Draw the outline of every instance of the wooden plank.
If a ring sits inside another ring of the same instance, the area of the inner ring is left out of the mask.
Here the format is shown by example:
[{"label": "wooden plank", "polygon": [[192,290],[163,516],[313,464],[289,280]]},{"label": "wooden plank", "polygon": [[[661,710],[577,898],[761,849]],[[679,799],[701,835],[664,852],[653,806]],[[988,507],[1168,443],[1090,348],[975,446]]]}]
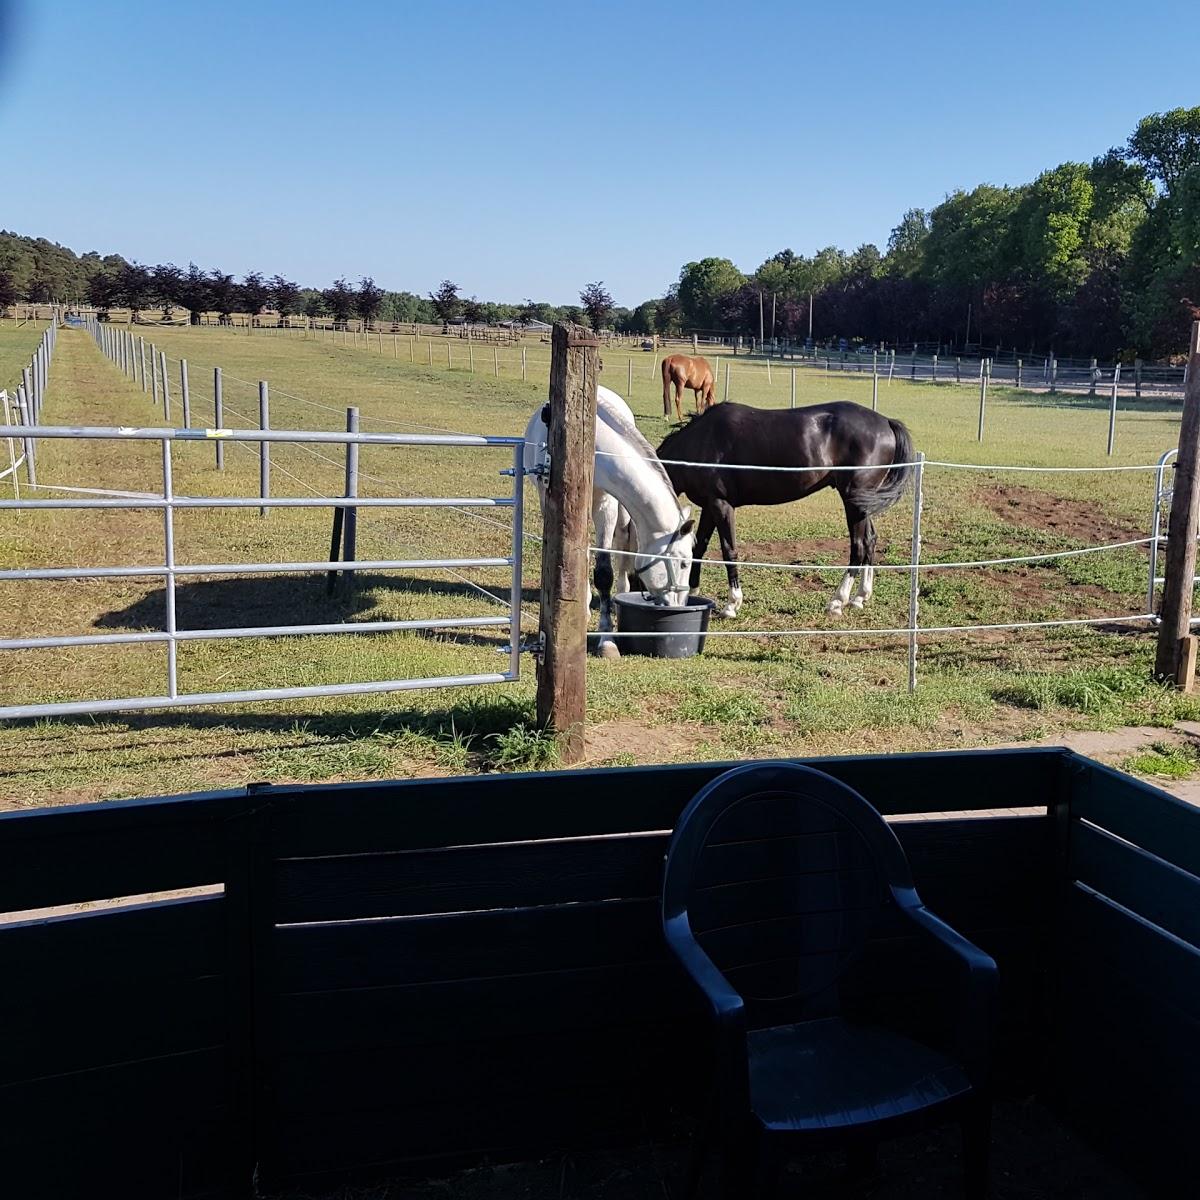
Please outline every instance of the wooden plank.
[{"label": "wooden plank", "polygon": [[654,834],[440,849],[320,858],[288,859],[275,864],[275,921],[279,923],[457,912],[660,895],[667,836]]},{"label": "wooden plank", "polygon": [[276,1041],[281,1053],[341,1051],[408,1046],[454,1040],[465,1043],[659,1022],[673,1016],[682,1028],[702,1016],[700,1002],[675,964],[664,961],[425,984],[281,995],[276,1002]]},{"label": "wooden plank", "polygon": [[6,1036],[0,1040],[0,1084],[115,1065],[215,1046],[225,1042],[227,1021],[223,979],[219,976],[148,981],[116,975],[89,980],[82,1001],[77,979],[63,980],[68,971],[22,983],[19,995],[3,1002]]},{"label": "wooden plank", "polygon": [[1084,822],[1073,820],[1070,837],[1070,867],[1072,877],[1156,925],[1200,948],[1200,879]]},{"label": "wooden plank", "polygon": [[[361,853],[672,829],[680,813],[700,788],[739,762],[631,768],[312,787],[265,789],[271,801],[273,846],[280,857]],[[1063,751],[1035,749],[799,760],[850,784],[886,815],[998,808],[1046,803],[1057,795]]]},{"label": "wooden plank", "polygon": [[282,993],[382,986],[663,960],[665,955],[655,899],[459,915],[392,919],[278,928],[274,941],[278,988]]},{"label": "wooden plank", "polygon": [[19,1125],[8,1119],[0,1127],[0,1152],[3,1156],[6,1195],[52,1199],[116,1194],[131,1200],[210,1196],[224,1194],[224,1149],[228,1134],[228,1119],[220,1104],[224,1057],[219,1049],[157,1058],[106,1070],[80,1072],[0,1088],[0,1111],[20,1115]]},{"label": "wooden plank", "polygon": [[1162,932],[1076,882],[1067,891],[1064,936],[1078,955],[1087,954],[1108,964],[1111,972],[1134,979],[1163,1005],[1172,1005],[1189,1018],[1200,1018],[1200,950]]},{"label": "wooden plank", "polygon": [[1193,875],[1200,876],[1200,812],[1193,806],[1151,786],[1094,762],[1074,780],[1071,798],[1071,815],[1088,821],[1142,848]]},{"label": "wooden plank", "polygon": [[34,981],[41,987],[79,992],[94,980],[121,974],[132,984],[178,977],[195,977],[223,972],[224,957],[222,897],[204,896],[75,914],[0,926],[0,970],[5,978]]},{"label": "wooden plank", "polygon": [[215,793],[171,799],[149,799],[0,816],[0,913],[219,883],[223,877],[222,821],[246,801],[243,793]]},{"label": "wooden plank", "polygon": [[281,1126],[293,1115],[360,1113],[399,1107],[417,1109],[427,1104],[450,1105],[466,1095],[488,1095],[496,1107],[520,1104],[535,1125],[547,1092],[623,1088],[631,1092],[653,1084],[653,1080],[676,1075],[686,1064],[691,1046],[673,1034],[671,1024],[655,1024],[463,1042],[455,1041],[318,1054],[281,1054],[275,1072]]}]

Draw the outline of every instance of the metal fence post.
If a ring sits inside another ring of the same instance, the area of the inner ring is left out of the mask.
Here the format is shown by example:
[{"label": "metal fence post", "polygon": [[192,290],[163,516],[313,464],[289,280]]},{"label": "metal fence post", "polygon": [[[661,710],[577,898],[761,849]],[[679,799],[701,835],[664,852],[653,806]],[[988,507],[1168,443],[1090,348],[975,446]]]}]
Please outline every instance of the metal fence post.
[{"label": "metal fence post", "polygon": [[723,397],[724,401],[728,401],[729,397],[730,387],[731,363],[727,362],[726,366],[724,388],[724,392]]},{"label": "metal fence post", "polygon": [[164,413],[164,421],[170,424],[171,418],[171,411],[170,402],[167,357],[165,351],[161,351],[161,376],[162,394]]},{"label": "metal fence post", "polygon": [[141,390],[145,393],[147,389],[146,370],[146,348],[144,338],[138,335],[138,343],[140,363],[140,374]]},{"label": "metal fence post", "polygon": [[[260,499],[268,499],[270,494],[270,443],[263,440],[260,444]],[[259,428],[264,431],[270,429],[269,408],[269,393],[268,382],[259,380]],[[266,517],[270,510],[262,506],[259,511],[261,517]]]},{"label": "metal fence post", "polygon": [[938,356],[935,352],[932,357],[931,370],[931,376],[932,382],[936,383],[937,379]]},{"label": "metal fence post", "polygon": [[521,353],[521,359],[522,381],[527,382],[527,352],[526,347],[522,346]]},{"label": "metal fence post", "polygon": [[159,370],[159,362],[158,357],[159,353],[155,345],[151,342],[150,347],[150,352],[152,375],[152,401],[156,406],[158,402]]},{"label": "metal fence post", "polygon": [[919,568],[921,549],[921,528],[923,512],[923,469],[926,455],[918,452],[914,472],[914,496],[910,566],[908,676],[908,690],[910,694],[915,693],[917,682],[917,634],[919,618]]},{"label": "metal fence post", "polygon": [[793,410],[796,406],[796,387],[797,383],[796,372],[796,367],[790,368],[790,406]]},{"label": "metal fence post", "polygon": [[[346,459],[345,494],[349,499],[358,497],[359,477],[359,460],[360,444],[348,441]],[[344,543],[345,551],[343,556],[345,561],[354,562],[356,557],[357,508],[349,505],[346,509]],[[359,433],[359,411],[357,407],[347,408],[346,427],[348,433]],[[355,572],[353,568],[343,572],[343,577],[352,583]]]},{"label": "metal fence post", "polygon": [[878,351],[873,351],[872,370],[872,411],[878,411],[878,386],[879,382],[878,367]]},{"label": "metal fence post", "polygon": [[183,427],[187,429],[191,428],[191,417],[189,387],[188,366],[186,359],[180,359],[180,368],[181,399],[183,416]]},{"label": "metal fence post", "polygon": [[[23,441],[25,453],[27,476],[28,482],[31,487],[37,487],[35,445],[34,438],[26,437]],[[29,426],[35,423],[31,419],[30,406],[26,384],[18,386],[17,395],[17,402],[22,424]]]},{"label": "metal fence post", "polygon": [[1019,358],[1016,359],[1015,376],[1015,387],[1019,389],[1022,383],[1022,372],[1023,360]]},{"label": "metal fence post", "polygon": [[1121,369],[1119,362],[1114,369],[1111,393],[1107,454],[1112,457],[1114,450],[1118,397],[1118,392]]},{"label": "metal fence post", "polygon": [[164,544],[164,562],[166,569],[164,584],[165,608],[165,631],[168,635],[167,654],[168,696],[173,699],[178,697],[177,666],[175,569],[173,515],[173,491],[171,441],[165,437],[161,442],[162,449]]},{"label": "metal fence post", "polygon": [[988,376],[982,369],[982,361],[981,359],[980,393],[977,440],[981,443],[984,435],[985,413]]},{"label": "metal fence post", "polygon": [[30,368],[22,368],[21,374],[22,382],[20,386],[24,393],[29,412],[22,419],[25,424],[38,424],[31,373]]},{"label": "metal fence post", "polygon": [[[220,367],[214,367],[213,378],[214,412],[214,427],[218,430],[224,429],[223,412],[223,389],[222,372]],[[215,453],[216,467],[219,471],[224,469],[224,447],[222,438],[218,437],[215,440]]]}]

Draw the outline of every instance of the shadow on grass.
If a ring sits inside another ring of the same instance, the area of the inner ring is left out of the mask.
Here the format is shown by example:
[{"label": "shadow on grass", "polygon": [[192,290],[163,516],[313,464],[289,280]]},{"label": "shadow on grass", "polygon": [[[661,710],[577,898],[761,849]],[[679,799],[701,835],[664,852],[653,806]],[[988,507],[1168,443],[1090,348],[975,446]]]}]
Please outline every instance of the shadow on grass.
[{"label": "shadow on grass", "polygon": [[[339,579],[331,595],[324,576],[241,576],[182,583],[175,588],[176,620],[178,629],[220,629],[343,623],[353,625],[356,619],[387,619],[379,610],[381,593],[474,599],[491,609],[484,595],[463,581],[406,577],[360,572],[352,583]],[[166,620],[166,589],[157,587],[127,607],[102,614],[93,623],[98,628],[127,631],[162,630]],[[496,586],[486,589],[507,607],[508,588]],[[540,596],[537,589],[524,588],[521,601],[535,604]],[[435,601],[429,607],[429,619],[453,615],[437,609]],[[501,614],[500,605],[495,605],[495,614]]]}]

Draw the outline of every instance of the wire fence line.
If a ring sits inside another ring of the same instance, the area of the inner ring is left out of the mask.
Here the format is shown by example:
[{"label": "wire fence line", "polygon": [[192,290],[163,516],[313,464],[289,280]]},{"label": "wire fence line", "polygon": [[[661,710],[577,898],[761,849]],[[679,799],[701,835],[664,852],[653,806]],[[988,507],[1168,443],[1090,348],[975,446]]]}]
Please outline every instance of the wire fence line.
[{"label": "wire fence line", "polygon": [[[921,570],[999,568],[1060,560],[1083,555],[1118,551],[1157,543],[1162,539],[1155,536],[1099,545],[1002,558],[950,562],[922,561],[918,553],[921,515],[919,503],[914,506],[914,553],[908,563],[877,564],[876,570],[906,572],[914,582],[909,622],[882,627],[840,626],[814,628],[746,629],[716,628],[706,635],[714,638],[859,637],[863,638],[908,637],[912,667],[909,678],[915,683],[916,639],[925,636],[966,636],[978,633],[1145,623],[1155,619],[1152,612],[1078,618],[922,626],[917,618],[915,582]],[[372,438],[381,444],[456,445],[454,439],[479,444],[486,438],[428,426],[379,418],[381,423],[435,431],[432,435],[352,435],[329,431],[269,430],[264,425],[261,410],[258,417],[237,407],[225,405],[223,412],[246,425],[241,431],[227,425],[197,431],[121,431],[127,433],[153,436],[169,434],[170,440],[193,441],[232,441],[245,452],[261,460],[269,444],[292,445],[323,467],[342,471],[346,465],[320,450],[321,442],[343,442],[348,452],[351,443],[370,444]],[[920,498],[920,477],[925,467],[982,471],[1068,472],[1073,473],[1160,470],[1160,465],[1105,465],[1074,467],[1044,467],[1028,464],[980,464],[917,460],[901,466],[911,467],[918,476],[916,494]],[[514,580],[510,603],[462,574],[448,559],[440,563],[450,575],[493,603],[508,606],[513,629],[511,649],[517,646],[523,618],[537,619],[521,602],[519,574]],[[313,497],[307,504],[337,507],[388,503],[387,499],[355,496],[327,491],[275,461],[270,465]],[[448,498],[437,502],[455,513],[461,513],[503,531],[513,539],[514,546],[526,541],[541,542],[537,534],[465,506],[471,503]],[[139,354],[134,351],[132,336],[102,336],[97,338],[105,352],[136,381],[139,374]],[[736,561],[709,558],[708,564],[797,572],[842,572],[848,569],[841,564]],[[771,468],[748,464],[691,463],[679,459],[680,465],[718,469],[735,469],[800,471],[831,470],[825,467]],[[316,412],[343,413],[340,408],[277,389],[276,394]],[[412,501],[420,499],[389,477],[359,471],[360,476]],[[161,498],[167,509],[204,506],[215,507],[231,502],[217,498],[194,504],[188,497],[166,497]],[[164,379],[177,365],[186,379],[185,360],[173,359],[159,350],[158,366]],[[117,506],[127,507],[151,497],[151,493],[112,493]],[[333,569],[331,563],[275,564],[275,569]],[[337,630],[353,634],[375,623],[340,624]],[[70,431],[40,429],[28,431],[38,436],[71,436]],[[188,631],[164,631],[168,644],[187,639]],[[353,560],[339,565],[348,569],[367,569],[372,560]],[[226,376],[230,381],[249,388],[259,387],[262,400],[262,386],[236,376]],[[250,570],[255,564],[217,564],[219,570]],[[273,506],[291,504],[297,507],[303,502],[260,496]],[[656,635],[615,631],[613,638],[632,638]],[[514,488],[520,490],[523,467],[514,468]],[[163,566],[171,577],[190,568],[174,568],[169,562]],[[162,402],[165,415],[169,394],[164,387]],[[832,468],[878,470],[879,466]],[[384,623],[398,630],[408,627],[401,623]],[[647,458],[642,455],[616,455],[612,457]],[[593,554],[609,549],[592,545]],[[91,494],[104,495],[103,489],[90,489]],[[521,439],[503,439],[508,446]],[[0,432],[0,437],[12,432],[11,428]],[[440,560],[425,560],[427,566]],[[9,715],[7,710],[0,710],[0,716]],[[246,508],[255,502],[247,498]],[[222,702],[205,698],[201,702]],[[37,508],[36,502],[24,506]],[[293,631],[305,632],[306,626]]]}]

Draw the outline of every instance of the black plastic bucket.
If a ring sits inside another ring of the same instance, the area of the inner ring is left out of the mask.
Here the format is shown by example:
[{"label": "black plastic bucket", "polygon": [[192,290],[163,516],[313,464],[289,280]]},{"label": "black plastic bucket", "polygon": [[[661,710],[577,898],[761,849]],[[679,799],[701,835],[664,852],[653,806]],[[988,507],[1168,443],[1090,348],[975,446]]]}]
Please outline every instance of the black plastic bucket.
[{"label": "black plastic bucket", "polygon": [[689,596],[687,604],[679,606],[658,605],[642,593],[619,593],[614,597],[617,613],[617,630],[621,633],[652,634],[656,636],[641,636],[615,639],[622,655],[642,655],[667,658],[687,658],[702,652],[713,604],[711,600],[695,594]]}]

